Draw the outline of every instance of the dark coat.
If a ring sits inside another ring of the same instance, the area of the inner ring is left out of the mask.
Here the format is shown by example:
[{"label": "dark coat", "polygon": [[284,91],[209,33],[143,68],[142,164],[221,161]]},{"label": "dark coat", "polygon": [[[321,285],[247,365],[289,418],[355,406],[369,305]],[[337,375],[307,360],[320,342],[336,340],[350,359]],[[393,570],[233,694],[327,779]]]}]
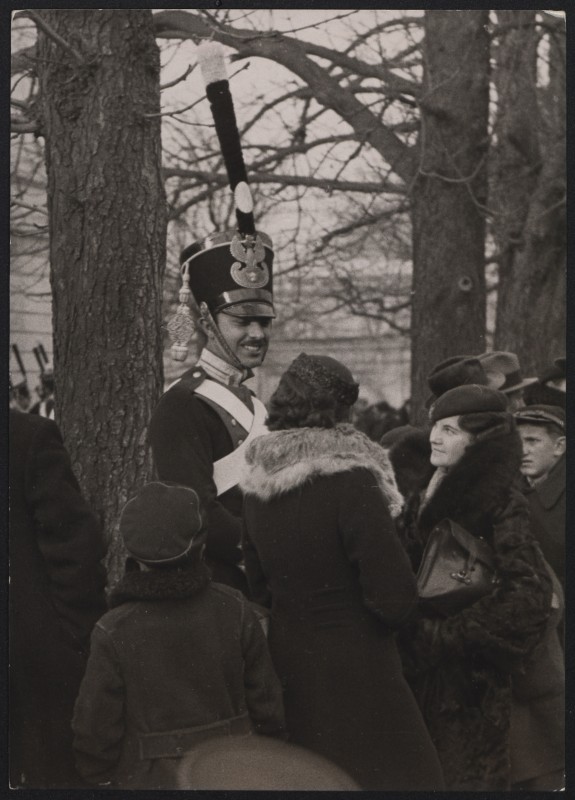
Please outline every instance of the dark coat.
[{"label": "dark coat", "polygon": [[509,787],[511,776],[510,730],[513,676],[523,674],[537,645],[543,638],[551,613],[552,587],[540,551],[531,531],[528,504],[518,488],[521,442],[512,424],[483,436],[479,436],[439,484],[422,509],[418,494],[410,498],[404,515],[401,533],[415,568],[419,566],[423,548],[434,525],[446,518],[453,520],[475,536],[482,537],[493,547],[500,583],[492,594],[448,618],[433,617],[429,612],[401,633],[402,653],[407,674],[413,686],[443,764],[447,787],[452,790],[502,790]]},{"label": "dark coat", "polygon": [[[224,421],[229,415],[222,416],[206,399],[193,393],[207,376],[200,367],[193,367],[161,397],[153,413],[148,430],[156,470],[160,480],[172,481],[193,488],[199,495],[207,511],[208,521],[208,534],[206,550],[206,562],[211,569],[214,580],[247,592],[245,577],[239,566],[242,557],[240,545],[242,496],[238,488],[234,487],[218,497],[213,477],[213,463],[231,453],[240,441],[232,435],[231,418],[228,425]],[[246,387],[235,388],[229,387],[250,407],[250,392]]]},{"label": "dark coat", "polygon": [[531,486],[524,484],[524,492],[528,499],[532,514],[534,534],[540,543],[543,554],[557,575],[564,588],[565,585],[565,544],[566,522],[566,458],[564,454],[554,466],[545,480],[537,485]]},{"label": "dark coat", "polygon": [[70,725],[74,702],[84,670],[90,633],[96,621],[105,610],[105,571],[101,561],[105,554],[105,545],[99,523],[83,499],[59,431],[55,423],[42,417],[10,410],[10,524],[9,539],[10,573],[10,771],[12,786],[47,788],[79,785],[80,781],[74,769]]},{"label": "dark coat", "polygon": [[271,607],[269,645],[274,663],[285,689],[286,722],[291,741],[323,755],[345,771],[364,789],[436,789],[443,785],[437,757],[412,694],[403,677],[394,634],[416,607],[416,587],[413,573],[397,537],[390,509],[397,515],[402,504],[385,451],[349,425],[339,425],[332,430],[307,428],[276,432],[255,440],[246,454],[250,470],[244,481],[245,564],[255,600]]},{"label": "dark coat", "polygon": [[179,759],[210,735],[247,734],[252,728],[258,733],[281,736],[285,732],[280,683],[273,669],[262,627],[242,593],[211,581],[203,563],[186,570],[129,571],[113,592],[111,602],[115,607],[101,618],[93,632],[89,662],[75,708],[73,726],[78,771],[91,783],[121,788],[174,789]]}]

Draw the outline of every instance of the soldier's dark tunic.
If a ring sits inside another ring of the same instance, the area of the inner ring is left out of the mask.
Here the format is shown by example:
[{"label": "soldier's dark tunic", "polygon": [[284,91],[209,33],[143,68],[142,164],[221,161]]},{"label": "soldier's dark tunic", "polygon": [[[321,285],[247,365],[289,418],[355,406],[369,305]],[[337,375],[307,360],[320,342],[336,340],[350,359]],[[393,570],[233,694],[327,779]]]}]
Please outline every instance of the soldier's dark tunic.
[{"label": "soldier's dark tunic", "polygon": [[[247,581],[239,565],[243,556],[240,548],[242,493],[236,485],[218,497],[213,475],[213,464],[241,445],[248,433],[235,418],[206,398],[198,396],[195,391],[207,377],[205,370],[199,365],[187,371],[161,398],[153,414],[149,428],[149,435],[158,478],[192,487],[201,497],[208,513],[208,535],[206,547],[206,560],[215,581],[229,585],[247,594]],[[226,386],[252,411],[251,391],[244,386]]]}]

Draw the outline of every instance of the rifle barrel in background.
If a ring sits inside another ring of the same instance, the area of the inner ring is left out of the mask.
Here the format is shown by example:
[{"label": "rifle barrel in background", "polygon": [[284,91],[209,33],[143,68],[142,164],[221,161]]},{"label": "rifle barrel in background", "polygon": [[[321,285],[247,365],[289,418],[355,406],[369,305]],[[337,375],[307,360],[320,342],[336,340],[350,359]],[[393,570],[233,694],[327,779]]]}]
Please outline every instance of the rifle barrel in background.
[{"label": "rifle barrel in background", "polygon": [[17,345],[13,343],[12,348],[15,357],[18,364],[24,380],[24,382],[27,382],[27,373],[25,368]]}]

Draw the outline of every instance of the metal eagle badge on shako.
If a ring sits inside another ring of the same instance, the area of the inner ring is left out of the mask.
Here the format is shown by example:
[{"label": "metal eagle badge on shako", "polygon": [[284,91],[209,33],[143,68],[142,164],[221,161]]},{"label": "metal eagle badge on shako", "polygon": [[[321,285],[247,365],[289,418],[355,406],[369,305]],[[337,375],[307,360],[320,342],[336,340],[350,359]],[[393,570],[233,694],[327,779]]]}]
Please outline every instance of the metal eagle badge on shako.
[{"label": "metal eagle badge on shako", "polygon": [[167,327],[173,343],[172,356],[177,360],[185,360],[187,352],[187,343],[193,335],[194,323],[188,303],[192,296],[202,315],[209,315],[212,324],[217,328],[216,317],[221,311],[235,316],[274,318],[273,293],[273,246],[270,237],[255,228],[253,199],[247,176],[233,104],[226,72],[222,45],[213,41],[205,41],[198,46],[198,57],[215,126],[234,201],[237,224],[235,228],[213,233],[188,245],[180,253],[180,266],[182,282],[178,311]]},{"label": "metal eagle badge on shako", "polygon": [[269,281],[269,271],[265,261],[265,248],[259,237],[247,234],[243,242],[238,235],[233,236],[230,246],[230,251],[235,260],[231,267],[230,273],[234,281],[240,286],[247,288],[260,288],[267,285]]}]

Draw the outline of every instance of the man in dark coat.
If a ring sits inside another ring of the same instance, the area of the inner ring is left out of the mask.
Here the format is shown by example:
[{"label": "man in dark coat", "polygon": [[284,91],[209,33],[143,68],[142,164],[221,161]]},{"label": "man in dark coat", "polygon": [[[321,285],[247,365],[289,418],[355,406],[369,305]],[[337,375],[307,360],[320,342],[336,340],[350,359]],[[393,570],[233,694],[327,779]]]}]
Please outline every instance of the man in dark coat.
[{"label": "man in dark coat", "polygon": [[9,544],[10,566],[10,620],[9,649],[10,653],[9,704],[10,726],[10,783],[13,788],[58,788],[82,785],[73,765],[71,730],[70,726],[74,702],[84,670],[90,633],[96,621],[105,610],[105,571],[101,561],[105,554],[105,545],[99,524],[82,496],[56,423],[41,417],[10,410],[10,521]]},{"label": "man in dark coat", "polygon": [[533,530],[539,541],[544,555],[564,586],[565,582],[566,471],[566,451],[565,410],[559,406],[539,405],[530,405],[516,413],[515,417],[523,445],[523,456],[521,471],[526,480],[525,493],[529,501],[533,522]]},{"label": "man in dark coat", "polygon": [[251,732],[284,737],[284,717],[281,686],[273,668],[259,619],[242,593],[211,581],[202,557],[206,538],[206,516],[196,493],[187,487],[155,482],[147,484],[124,508],[119,527],[129,556],[126,574],[110,595],[111,610],[98,621],[93,633],[89,662],[74,711],[74,745],[79,771],[91,784],[119,788],[177,789],[177,773],[181,758],[207,740],[251,736]]},{"label": "man in dark coat", "polygon": [[187,303],[191,293],[199,309],[199,326],[207,337],[207,342],[196,365],[182,376],[160,399],[150,422],[149,434],[158,477],[195,488],[207,509],[209,522],[206,560],[216,581],[230,585],[247,593],[247,583],[241,568],[241,493],[236,486],[244,469],[244,452],[249,440],[265,432],[266,409],[243,384],[263,362],[267,351],[274,313],[272,293],[272,243],[268,236],[255,230],[251,199],[222,55],[216,42],[198,48],[198,56],[204,75],[220,77],[214,82],[208,82],[206,88],[236,204],[237,228],[214,234],[185,248],[181,254],[182,287],[178,312],[168,327],[174,341],[172,351],[175,358],[185,357],[186,346],[194,326]]}]

